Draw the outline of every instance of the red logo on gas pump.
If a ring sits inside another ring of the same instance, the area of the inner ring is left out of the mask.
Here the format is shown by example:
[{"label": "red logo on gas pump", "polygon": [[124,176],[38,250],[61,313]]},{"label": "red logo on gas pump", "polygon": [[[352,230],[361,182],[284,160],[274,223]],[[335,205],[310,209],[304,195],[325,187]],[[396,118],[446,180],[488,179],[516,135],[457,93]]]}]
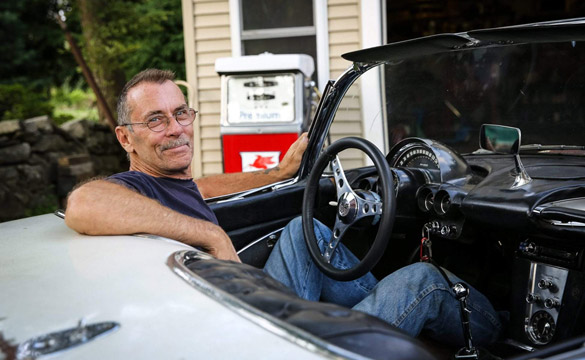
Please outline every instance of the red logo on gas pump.
[{"label": "red logo on gas pump", "polygon": [[252,152],[239,152],[242,160],[242,171],[248,171],[263,170],[267,169],[272,168],[278,165],[279,161],[280,152],[276,151],[257,151]]},{"label": "red logo on gas pump", "polygon": [[268,169],[270,165],[273,165],[277,163],[273,161],[271,157],[264,157],[258,154],[255,160],[250,166],[255,167],[259,169]]}]

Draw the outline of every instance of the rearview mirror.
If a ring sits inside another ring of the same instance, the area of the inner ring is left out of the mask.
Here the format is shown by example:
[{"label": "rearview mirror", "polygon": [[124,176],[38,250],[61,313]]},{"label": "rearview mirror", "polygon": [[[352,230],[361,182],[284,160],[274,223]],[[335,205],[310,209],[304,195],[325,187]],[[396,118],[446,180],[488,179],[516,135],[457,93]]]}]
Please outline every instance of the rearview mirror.
[{"label": "rearview mirror", "polygon": [[521,134],[520,129],[506,126],[489,124],[482,124],[480,132],[480,148],[486,150],[501,154],[510,154],[515,155],[519,153]]}]

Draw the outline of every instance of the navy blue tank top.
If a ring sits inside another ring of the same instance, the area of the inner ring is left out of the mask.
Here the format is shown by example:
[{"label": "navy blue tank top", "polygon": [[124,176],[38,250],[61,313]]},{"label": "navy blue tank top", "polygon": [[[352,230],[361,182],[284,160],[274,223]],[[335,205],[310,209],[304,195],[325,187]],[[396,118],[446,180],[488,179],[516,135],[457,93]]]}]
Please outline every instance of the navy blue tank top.
[{"label": "navy blue tank top", "polygon": [[192,179],[179,179],[154,177],[138,171],[127,171],[109,176],[106,180],[123,185],[159,202],[163,205],[183,214],[196,218],[209,221],[218,224],[216,216],[203,199],[195,183]]}]

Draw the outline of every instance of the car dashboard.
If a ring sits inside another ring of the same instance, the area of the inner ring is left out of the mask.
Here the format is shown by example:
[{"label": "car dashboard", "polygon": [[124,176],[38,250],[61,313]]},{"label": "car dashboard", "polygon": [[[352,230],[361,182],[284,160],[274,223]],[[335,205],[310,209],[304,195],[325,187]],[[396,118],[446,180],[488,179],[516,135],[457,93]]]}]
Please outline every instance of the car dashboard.
[{"label": "car dashboard", "polygon": [[[469,281],[488,296],[496,308],[509,313],[508,333],[504,342],[512,347],[533,350],[545,345],[570,338],[583,332],[583,320],[585,316],[583,257],[585,249],[585,159],[579,156],[540,154],[519,155],[531,181],[523,186],[514,186],[518,171],[514,155],[493,154],[483,151],[462,155],[442,144],[428,139],[410,138],[396,144],[386,157],[392,169],[396,194],[396,228],[406,234],[402,238],[426,236],[431,239],[437,262]],[[354,180],[355,187],[377,188],[371,174]]]}]

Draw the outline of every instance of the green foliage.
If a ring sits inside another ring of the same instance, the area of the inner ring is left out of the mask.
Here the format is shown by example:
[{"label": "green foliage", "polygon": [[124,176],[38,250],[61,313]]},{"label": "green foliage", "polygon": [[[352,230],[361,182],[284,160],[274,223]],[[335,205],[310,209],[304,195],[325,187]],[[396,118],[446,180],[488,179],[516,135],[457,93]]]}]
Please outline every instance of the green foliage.
[{"label": "green foliage", "polygon": [[46,214],[55,212],[59,207],[59,202],[57,197],[55,193],[54,186],[51,185],[46,189],[45,194],[41,195],[39,199],[35,203],[32,208],[26,209],[24,215],[28,217]]},{"label": "green foliage", "polygon": [[15,119],[25,119],[36,116],[43,115],[47,115],[51,116],[53,112],[53,107],[49,102],[47,97],[41,93],[29,87],[28,88],[20,84],[10,84],[6,85],[0,84],[0,120]]},{"label": "green foliage", "polygon": [[83,36],[80,43],[84,56],[92,71],[110,109],[114,112],[117,97],[126,81],[140,71],[148,67],[158,67],[176,71],[178,78],[185,78],[182,26],[181,0],[59,0],[72,2],[71,10],[66,13],[67,18],[78,19],[82,26]]},{"label": "green foliage", "polygon": [[[155,67],[173,70],[181,80],[185,78],[181,6],[181,0],[17,0],[13,1],[0,1],[0,85],[6,85],[0,88],[0,119],[21,118],[51,113],[55,106],[54,118],[58,123],[74,118],[94,118],[96,112],[94,100],[87,102],[87,85],[65,39],[64,33],[55,21],[55,14],[60,13],[66,17],[66,24],[83,53],[112,109],[119,91],[126,80],[145,68]],[[61,93],[57,90],[63,85],[77,84],[80,79],[83,85]],[[58,97],[48,103],[49,94]],[[88,105],[84,109],[80,104]]]},{"label": "green foliage", "polygon": [[84,33],[89,32],[86,37],[84,50],[90,58],[98,59],[100,67],[115,67],[124,71],[126,81],[142,70],[153,67],[174,70],[178,78],[185,79],[183,34],[181,4],[181,0],[77,0],[77,4],[81,7],[87,7],[91,14],[81,14],[82,19],[94,21],[95,25],[90,29],[84,24]]},{"label": "green foliage", "polygon": [[142,21],[139,31],[135,39],[135,48],[125,62],[126,73],[127,79],[146,68],[158,68],[171,70],[175,72],[178,79],[186,79],[183,34],[181,4],[181,0],[146,0],[137,7],[137,13],[147,15]]},{"label": "green foliage", "polygon": [[99,121],[96,104],[95,96],[91,90],[84,89],[80,82],[74,87],[65,82],[61,87],[51,89],[51,103],[54,107],[54,111],[53,120],[58,126],[70,120],[85,119],[95,121]]},{"label": "green foliage", "polygon": [[75,73],[75,64],[72,55],[64,47],[64,37],[63,33],[52,17],[56,4],[60,0],[19,0],[17,1],[0,1],[0,83],[5,84],[21,83],[38,91],[47,91],[50,86],[61,84],[63,80]]}]

